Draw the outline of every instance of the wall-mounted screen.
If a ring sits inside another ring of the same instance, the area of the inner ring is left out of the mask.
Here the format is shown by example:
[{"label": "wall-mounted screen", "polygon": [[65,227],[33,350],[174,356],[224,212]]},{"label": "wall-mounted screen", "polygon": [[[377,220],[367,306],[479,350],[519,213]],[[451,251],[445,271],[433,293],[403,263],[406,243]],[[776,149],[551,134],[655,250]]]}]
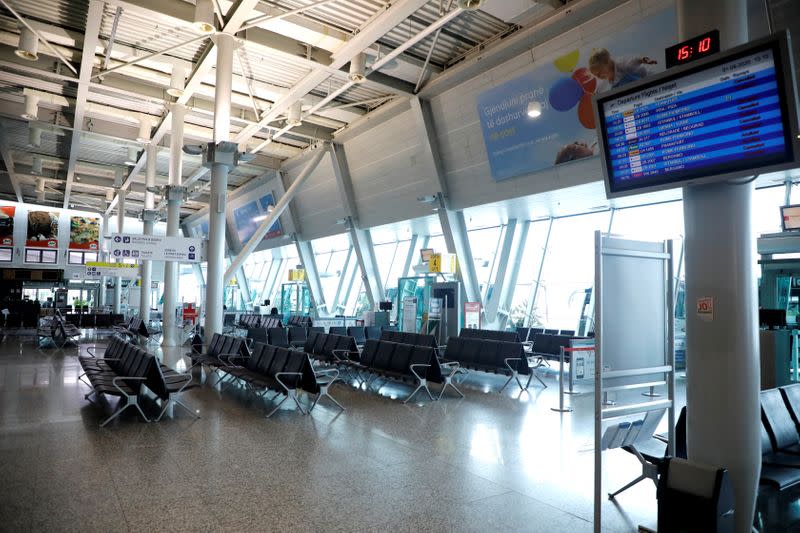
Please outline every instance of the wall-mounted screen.
[{"label": "wall-mounted screen", "polygon": [[781,206],[781,214],[783,231],[787,231],[800,230],[800,205]]},{"label": "wall-mounted screen", "polygon": [[607,193],[609,198],[717,180],[748,176],[793,167],[798,154],[796,106],[791,57],[785,33],[729,50],[722,54],[652,77],[646,81],[601,95],[595,100],[595,110],[601,142]]}]

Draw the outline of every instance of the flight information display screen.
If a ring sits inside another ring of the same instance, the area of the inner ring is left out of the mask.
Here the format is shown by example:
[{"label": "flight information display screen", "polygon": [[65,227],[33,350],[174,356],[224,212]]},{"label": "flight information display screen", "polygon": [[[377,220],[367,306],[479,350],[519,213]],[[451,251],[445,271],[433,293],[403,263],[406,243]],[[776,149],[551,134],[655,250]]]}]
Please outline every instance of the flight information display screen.
[{"label": "flight information display screen", "polygon": [[791,131],[795,120],[789,120],[789,108],[794,112],[794,102],[789,102],[785,88],[783,64],[779,59],[780,48],[774,43],[758,47],[692,68],[631,89],[597,99],[597,107],[609,197],[683,185],[688,181],[718,176],[732,177],[755,174],[761,169],[794,162],[795,132]]}]

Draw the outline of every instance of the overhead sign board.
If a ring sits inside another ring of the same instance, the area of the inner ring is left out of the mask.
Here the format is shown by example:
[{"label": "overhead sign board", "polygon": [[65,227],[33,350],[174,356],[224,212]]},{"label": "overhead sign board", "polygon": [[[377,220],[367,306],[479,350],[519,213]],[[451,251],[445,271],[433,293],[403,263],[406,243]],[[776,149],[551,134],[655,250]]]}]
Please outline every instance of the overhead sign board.
[{"label": "overhead sign board", "polygon": [[435,253],[431,255],[429,262],[429,272],[434,273],[455,273],[457,262],[455,254],[443,253]]},{"label": "overhead sign board", "polygon": [[139,277],[140,273],[139,265],[127,263],[91,262],[85,264],[86,269],[85,274],[87,279],[99,279],[104,276],[109,277],[118,277],[126,279],[135,279]]},{"label": "overhead sign board", "polygon": [[110,253],[113,258],[122,259],[191,262],[201,262],[203,240],[198,238],[191,238],[150,235],[113,234],[110,239]]},{"label": "overhead sign board", "polygon": [[305,281],[305,269],[289,269],[288,276],[288,281]]}]

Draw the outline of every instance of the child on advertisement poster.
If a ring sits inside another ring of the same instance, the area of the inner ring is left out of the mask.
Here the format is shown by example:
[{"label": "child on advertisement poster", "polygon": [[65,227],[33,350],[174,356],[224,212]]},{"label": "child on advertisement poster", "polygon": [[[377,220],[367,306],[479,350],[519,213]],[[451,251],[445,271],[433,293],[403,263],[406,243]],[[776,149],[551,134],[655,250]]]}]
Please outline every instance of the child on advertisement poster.
[{"label": "child on advertisement poster", "polygon": [[589,71],[599,80],[597,91],[599,93],[614,87],[620,86],[646,77],[649,73],[648,65],[654,65],[658,62],[646,56],[642,57],[632,56],[613,58],[607,48],[594,48],[591,53],[588,61]]}]

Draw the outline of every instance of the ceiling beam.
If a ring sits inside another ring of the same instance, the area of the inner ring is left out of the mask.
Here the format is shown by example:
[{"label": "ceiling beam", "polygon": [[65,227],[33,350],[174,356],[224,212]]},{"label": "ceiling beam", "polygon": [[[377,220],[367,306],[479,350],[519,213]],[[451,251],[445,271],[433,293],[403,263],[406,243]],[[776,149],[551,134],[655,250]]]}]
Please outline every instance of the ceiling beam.
[{"label": "ceiling beam", "polygon": [[318,66],[293,86],[283,98],[279,99],[265,115],[258,124],[246,127],[235,137],[235,141],[240,143],[245,142],[254,136],[260,129],[285,112],[295,102],[299,100],[326,80],[330,75],[328,68],[339,69],[345,66],[356,55],[361,52],[426,4],[428,0],[398,0],[385,9],[348,41],[336,50],[331,56],[331,63],[327,66]]},{"label": "ceiling beam", "polygon": [[[328,50],[261,27],[245,29],[238,37],[250,43],[268,48],[270,54],[279,55],[284,59],[310,70],[322,67],[327,69],[333,75],[342,68],[332,66],[333,60]],[[140,11],[149,10],[174,19],[173,24],[187,26],[193,21],[193,7],[191,3],[159,0],[117,0],[113,4]],[[365,83],[372,88],[378,90],[409,95],[413,95],[413,84],[385,74],[372,76]],[[268,12],[271,8],[264,3],[258,3],[247,17],[252,19],[259,13]],[[300,14],[290,18],[296,23],[310,28],[310,20]],[[331,43],[341,39],[341,33],[328,31],[327,36],[336,38],[330,39]],[[418,66],[416,60],[408,60]],[[407,59],[402,57],[397,61],[404,61]],[[268,26],[268,21],[263,22]]]},{"label": "ceiling beam", "polygon": [[95,50],[99,41],[99,31],[103,16],[104,3],[100,0],[90,0],[86,21],[86,30],[83,45],[74,115],[73,127],[67,171],[63,208],[69,208],[69,199],[75,172],[75,166],[80,148],[81,135],[89,90],[89,84],[94,63]]},{"label": "ceiling beam", "polygon": [[8,144],[8,135],[2,123],[0,123],[0,157],[2,157],[6,167],[8,175],[18,202],[23,203],[24,201],[21,190],[15,170],[14,163]]}]

